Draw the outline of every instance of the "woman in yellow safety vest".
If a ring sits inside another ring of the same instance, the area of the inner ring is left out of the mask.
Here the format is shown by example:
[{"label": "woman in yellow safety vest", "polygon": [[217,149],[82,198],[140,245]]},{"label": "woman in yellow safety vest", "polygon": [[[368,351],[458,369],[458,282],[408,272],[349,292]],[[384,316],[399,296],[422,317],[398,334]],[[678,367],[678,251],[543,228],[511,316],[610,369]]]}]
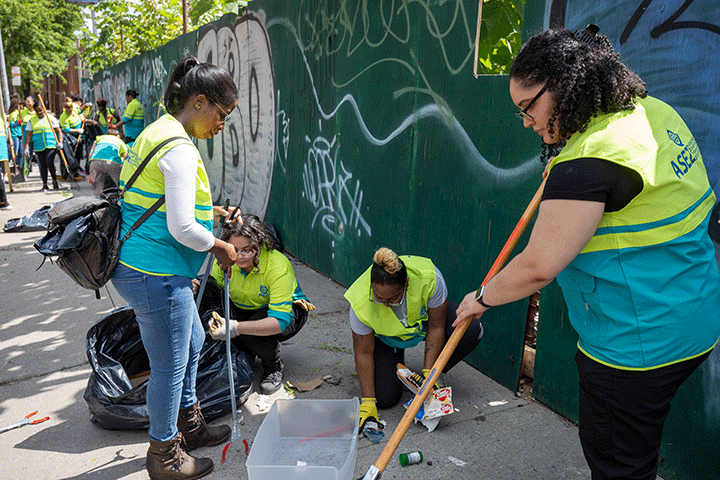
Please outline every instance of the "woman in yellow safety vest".
[{"label": "woman in yellow safety vest", "polygon": [[45,115],[45,111],[41,106],[40,101],[35,101],[33,105],[36,114],[30,117],[28,122],[25,128],[27,136],[25,144],[25,155],[29,158],[31,145],[38,159],[43,186],[41,191],[45,191],[49,190],[47,182],[48,170],[52,180],[53,189],[58,191],[59,187],[56,179],[55,158],[58,149],[62,149],[63,141],[63,135],[58,120],[51,114]]},{"label": "woman in yellow safety vest", "polygon": [[144,108],[137,98],[138,92],[131,89],[126,91],[125,95],[127,106],[120,121],[116,125],[117,130],[122,126],[124,130],[124,141],[131,145],[142,131],[144,127],[144,119],[145,113]]},{"label": "woman in yellow safety vest", "polygon": [[[28,145],[26,129],[27,124],[30,123],[30,119],[35,113],[34,107],[35,99],[31,95],[25,98],[23,109],[21,107],[19,116],[21,121],[22,143],[24,145]],[[32,171],[32,161],[35,157],[32,143],[29,143],[29,151],[24,151],[23,155],[26,166],[26,169],[28,173]]]},{"label": "woman in yellow safety vest", "polygon": [[152,479],[196,479],[208,473],[213,469],[212,459],[190,457],[186,451],[223,442],[232,434],[228,425],[210,426],[204,422],[195,390],[198,361],[205,335],[193,297],[192,280],[198,273],[209,250],[228,268],[236,259],[235,247],[212,235],[213,213],[228,214],[222,207],[213,208],[209,180],[199,152],[190,138],[209,139],[224,128],[226,118],[237,105],[237,88],[227,72],[213,65],[200,63],[191,55],[180,59],[170,78],[164,97],[167,113],[146,128],[137,139],[123,164],[119,184],[123,188],[145,158],[149,161],[122,199],[121,237],[164,195],[165,202],[131,233],[121,249],[119,263],[112,278],[113,285],[134,310],[149,359],[151,372],[147,388],[150,444],[145,466]]},{"label": "woman in yellow safety vest", "polygon": [[[379,421],[377,408],[390,408],[399,401],[404,388],[397,376],[396,367],[398,363],[404,363],[404,349],[416,346],[420,341],[425,341],[425,353],[422,371],[425,379],[448,339],[452,333],[456,304],[449,302],[447,288],[444,278],[439,270],[430,259],[416,256],[399,256],[389,248],[381,248],[374,254],[373,263],[348,289],[344,296],[350,303],[350,324],[352,333],[356,372],[362,395],[359,426],[362,431],[367,421]],[[448,371],[476,348],[483,334],[483,328],[479,320],[474,320],[463,336],[442,372]]]},{"label": "woman in yellow safety vest", "polygon": [[579,437],[593,478],[655,479],[664,422],[678,387],[708,356],[720,338],[720,280],[707,225],[715,199],[698,146],[686,124],[671,106],[648,95],[643,80],[620,61],[608,38],[599,34],[597,25],[573,33],[565,28],[542,32],[531,38],[517,55],[510,70],[509,91],[524,126],[537,132],[544,142],[545,156],[551,159],[537,219],[525,249],[482,288],[467,295],[459,307],[457,322],[482,315],[487,309],[527,297],[557,277],[568,307],[570,322],[580,337],[575,358],[579,375]]},{"label": "woman in yellow safety vest", "polygon": [[[276,242],[258,216],[244,214],[241,223],[236,224],[230,229],[224,229],[221,238],[235,246],[237,255],[229,285],[231,304],[230,326],[232,342],[240,349],[260,358],[262,365],[260,393],[270,395],[281,388],[284,364],[280,358],[280,342],[288,340],[300,331],[307,319],[307,312],[313,309],[299,285],[290,262],[282,252],[276,249]],[[200,307],[202,319],[207,322],[212,337],[219,340],[226,340],[225,320],[212,316],[213,311],[225,316],[223,305],[224,273],[219,263],[215,262]],[[194,288],[200,287],[200,280],[193,280]]]},{"label": "woman in yellow safety vest", "polygon": [[24,173],[24,166],[23,143],[22,139],[23,135],[22,130],[22,119],[20,115],[19,103],[17,96],[11,96],[8,112],[8,119],[10,135],[13,147],[13,151],[16,163]]}]

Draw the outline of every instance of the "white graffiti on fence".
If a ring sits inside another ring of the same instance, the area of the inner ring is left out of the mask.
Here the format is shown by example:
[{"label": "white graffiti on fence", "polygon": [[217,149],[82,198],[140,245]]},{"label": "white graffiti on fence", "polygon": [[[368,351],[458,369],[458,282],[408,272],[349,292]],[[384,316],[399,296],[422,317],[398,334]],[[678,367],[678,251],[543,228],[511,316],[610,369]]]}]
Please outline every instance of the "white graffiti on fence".
[{"label": "white graffiti on fence", "polygon": [[[309,200],[315,208],[315,212],[311,226],[313,229],[319,217],[323,229],[327,232],[336,240],[342,240],[349,228],[360,237],[364,231],[367,236],[371,238],[371,228],[363,217],[361,212],[363,193],[358,179],[352,186],[353,175],[346,170],[342,162],[337,162],[337,151],[335,147],[336,136],[330,141],[320,136],[313,140],[306,136],[306,141],[312,144],[308,150],[308,161],[303,167],[303,189],[302,196]],[[350,215],[347,214],[346,209],[349,209]]]},{"label": "white graffiti on fence", "polygon": [[275,99],[274,75],[271,57],[271,48],[265,27],[260,18],[252,14],[248,14],[229,25],[221,25],[205,30],[198,39],[197,57],[200,62],[209,62],[222,68],[230,74],[238,87],[238,106],[225,123],[225,130],[207,141],[199,142],[198,146],[208,172],[216,202],[221,204],[227,197],[233,205],[240,205],[243,212],[252,213],[265,218],[272,182],[273,166],[276,148]]}]

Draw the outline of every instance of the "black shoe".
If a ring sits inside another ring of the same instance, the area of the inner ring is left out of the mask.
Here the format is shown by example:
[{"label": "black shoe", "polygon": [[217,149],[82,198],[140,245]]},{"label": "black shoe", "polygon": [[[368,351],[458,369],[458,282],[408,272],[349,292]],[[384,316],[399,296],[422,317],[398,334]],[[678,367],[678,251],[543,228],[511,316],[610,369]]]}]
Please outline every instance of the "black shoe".
[{"label": "black shoe", "polygon": [[282,385],[282,379],[284,367],[282,361],[279,361],[279,365],[274,368],[263,368],[263,377],[260,386],[260,392],[265,395],[269,395],[279,390]]},{"label": "black shoe", "polygon": [[49,191],[49,189],[47,185],[43,185],[42,190],[41,188],[41,192]]},{"label": "black shoe", "polygon": [[56,180],[55,179],[52,183],[53,187],[53,190],[59,190],[59,186]]}]

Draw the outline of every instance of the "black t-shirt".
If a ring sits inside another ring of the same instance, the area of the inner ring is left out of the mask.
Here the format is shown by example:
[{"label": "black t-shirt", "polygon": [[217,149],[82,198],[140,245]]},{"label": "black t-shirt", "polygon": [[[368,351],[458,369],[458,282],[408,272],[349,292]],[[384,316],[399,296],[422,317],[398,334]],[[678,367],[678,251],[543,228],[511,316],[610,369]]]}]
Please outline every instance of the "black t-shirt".
[{"label": "black t-shirt", "polygon": [[640,193],[643,187],[643,180],[636,171],[613,162],[595,158],[582,158],[560,163],[554,166],[549,175],[543,193],[542,200],[553,199],[594,201],[605,203],[605,212],[614,212],[623,208]]}]

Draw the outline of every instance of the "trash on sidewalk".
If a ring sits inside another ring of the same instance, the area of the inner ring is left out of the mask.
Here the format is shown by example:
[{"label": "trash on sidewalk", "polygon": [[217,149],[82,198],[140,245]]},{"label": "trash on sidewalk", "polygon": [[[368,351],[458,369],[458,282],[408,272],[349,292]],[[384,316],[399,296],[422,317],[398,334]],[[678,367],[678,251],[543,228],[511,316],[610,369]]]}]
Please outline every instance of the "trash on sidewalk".
[{"label": "trash on sidewalk", "polygon": [[49,415],[43,418],[32,420],[30,418],[38,413],[37,410],[27,415],[20,421],[8,426],[0,428],[0,434],[10,430],[21,427],[28,424],[38,424],[50,419]]},{"label": "trash on sidewalk", "polygon": [[[437,427],[440,417],[448,415],[454,412],[452,401],[452,391],[451,387],[446,387],[435,390],[425,398],[425,399],[414,419],[415,424],[419,421],[431,432]],[[425,379],[419,374],[413,372],[402,364],[397,363],[397,376],[415,395],[419,391]],[[413,399],[411,399],[404,404],[405,409],[409,407]]]},{"label": "trash on sidewalk", "polygon": [[449,456],[448,459],[449,460],[454,464],[459,467],[462,467],[466,465],[468,463],[464,461],[457,458],[453,456]]},{"label": "trash on sidewalk", "polygon": [[48,230],[49,224],[48,212],[52,207],[52,205],[47,205],[21,218],[15,218],[7,220],[3,228],[4,232],[8,233],[17,232],[44,231]]},{"label": "trash on sidewalk", "polygon": [[296,389],[301,392],[311,391],[323,384],[323,380],[319,378],[316,378],[306,382],[297,382],[299,381],[288,382],[291,387]]},{"label": "trash on sidewalk", "polygon": [[[130,307],[124,306],[116,309],[104,317],[88,330],[86,344],[86,353],[92,369],[84,395],[90,411],[92,423],[106,429],[145,429],[149,427],[149,422],[146,401],[147,377],[149,370],[149,361],[141,340],[139,328],[134,313]],[[224,342],[213,340],[207,335],[199,357],[196,385],[196,392],[205,420],[210,421],[232,411]],[[251,392],[253,375],[250,355],[233,347],[232,355],[233,360],[235,392],[240,405],[244,403]]]}]

